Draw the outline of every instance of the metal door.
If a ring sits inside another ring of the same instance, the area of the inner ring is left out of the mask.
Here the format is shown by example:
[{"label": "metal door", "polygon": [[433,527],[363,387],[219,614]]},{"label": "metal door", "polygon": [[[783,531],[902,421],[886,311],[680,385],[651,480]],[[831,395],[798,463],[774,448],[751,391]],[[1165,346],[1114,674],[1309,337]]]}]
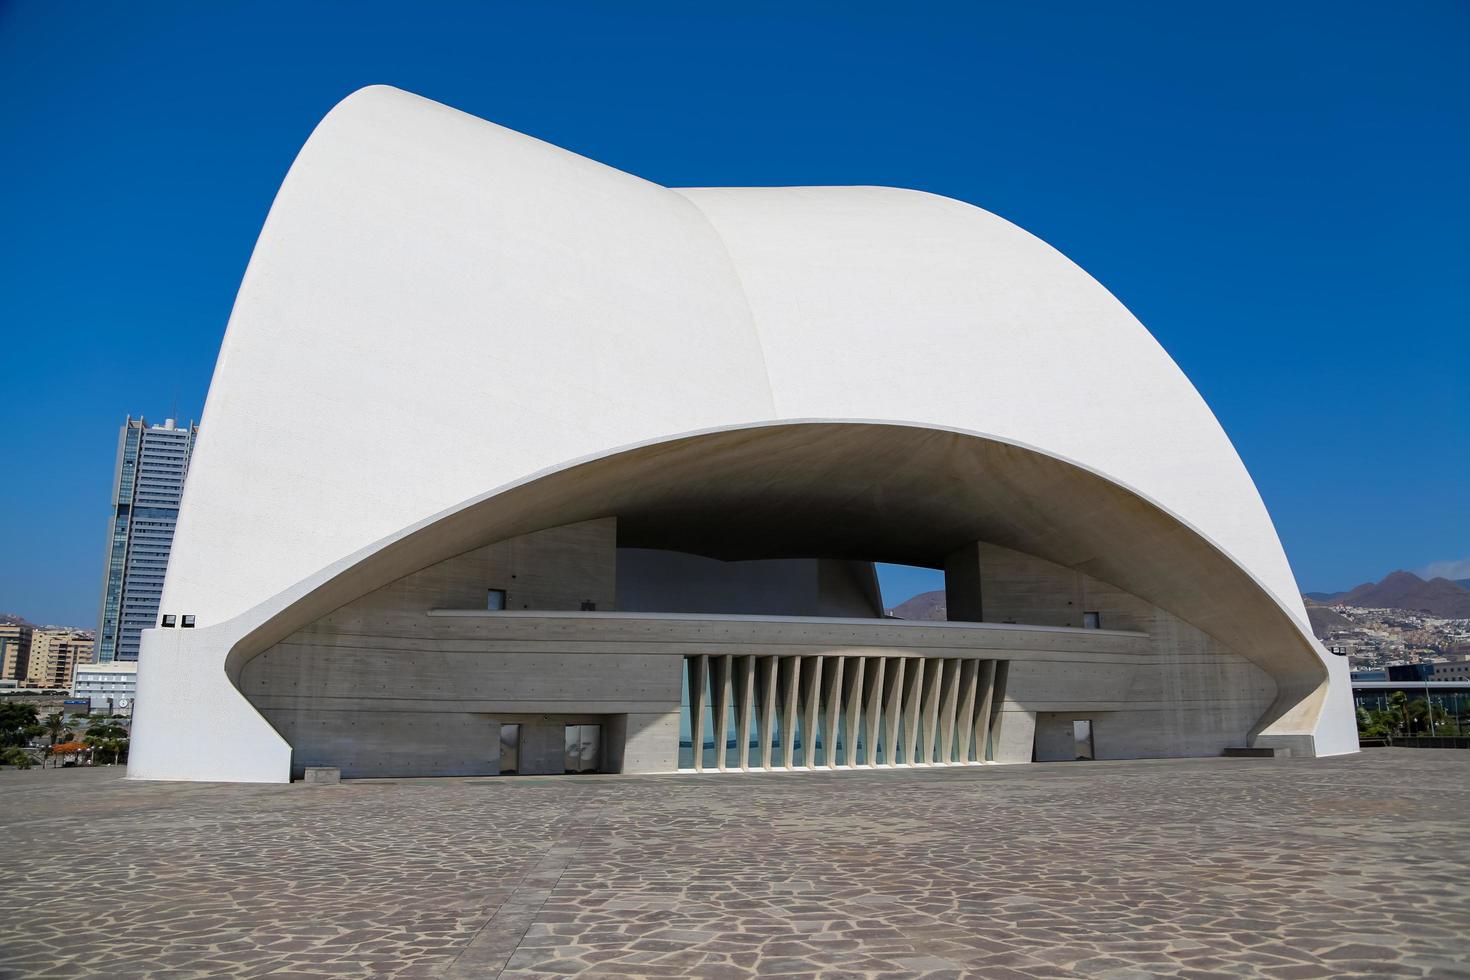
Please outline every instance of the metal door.
[{"label": "metal door", "polygon": [[1072,724],[1075,747],[1075,760],[1094,760],[1094,752],[1092,726],[1091,720],[1083,720],[1074,720]]},{"label": "metal door", "polygon": [[600,745],[601,725],[566,725],[564,743],[566,772],[575,773],[597,771],[600,764]]},{"label": "metal door", "polygon": [[519,746],[520,724],[501,724],[500,729],[500,774],[513,774],[519,771]]}]

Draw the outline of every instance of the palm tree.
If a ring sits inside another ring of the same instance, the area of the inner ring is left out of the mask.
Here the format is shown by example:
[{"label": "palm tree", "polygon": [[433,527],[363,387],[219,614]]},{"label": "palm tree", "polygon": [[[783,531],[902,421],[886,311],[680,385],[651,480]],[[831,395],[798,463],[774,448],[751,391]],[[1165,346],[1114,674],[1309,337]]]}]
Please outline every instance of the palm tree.
[{"label": "palm tree", "polygon": [[[51,713],[44,718],[41,724],[42,732],[49,737],[49,747],[54,748],[60,742],[71,736],[72,732],[67,729],[65,716],[60,713]],[[47,755],[52,755],[48,750]],[[53,760],[53,768],[55,764]]]},{"label": "palm tree", "polygon": [[66,728],[64,716],[60,713],[52,713],[45,716],[42,726],[44,733],[49,736],[49,745],[55,746]]},{"label": "palm tree", "polygon": [[1409,717],[1407,708],[1408,698],[1405,692],[1401,691],[1393,691],[1389,697],[1389,702],[1390,708],[1400,715],[1403,720],[1403,725],[1402,730],[1407,733],[1409,726]]},{"label": "palm tree", "polygon": [[88,729],[83,741],[93,749],[94,755],[109,756],[114,763],[125,753],[128,745],[128,731],[121,726],[106,723],[92,726]]}]

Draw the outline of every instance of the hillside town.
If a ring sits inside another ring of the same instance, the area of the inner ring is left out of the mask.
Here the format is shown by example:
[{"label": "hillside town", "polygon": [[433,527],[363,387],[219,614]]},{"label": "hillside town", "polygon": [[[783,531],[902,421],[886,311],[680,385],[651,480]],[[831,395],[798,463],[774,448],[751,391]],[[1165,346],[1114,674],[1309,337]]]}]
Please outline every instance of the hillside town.
[{"label": "hillside town", "polygon": [[1409,663],[1462,664],[1470,662],[1470,619],[1449,619],[1392,608],[1369,608],[1341,605],[1321,608],[1335,616],[1334,625],[1316,630],[1318,636],[1331,651],[1348,656],[1354,671],[1382,669],[1392,664]]},{"label": "hillside town", "polygon": [[1381,581],[1338,594],[1309,594],[1304,597],[1314,633],[1331,651],[1348,657],[1355,675],[1386,670],[1390,666],[1409,664],[1434,665],[1423,675],[1437,680],[1470,681],[1470,591],[1460,582],[1439,578],[1426,581],[1408,572],[1398,571]]}]

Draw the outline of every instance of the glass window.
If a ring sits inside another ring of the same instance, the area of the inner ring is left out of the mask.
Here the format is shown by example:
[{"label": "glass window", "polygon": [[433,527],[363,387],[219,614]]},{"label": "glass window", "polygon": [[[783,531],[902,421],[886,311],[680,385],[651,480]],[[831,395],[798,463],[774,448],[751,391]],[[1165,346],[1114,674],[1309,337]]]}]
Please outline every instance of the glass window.
[{"label": "glass window", "polygon": [[1096,611],[1086,611],[1083,616],[1083,627],[1089,629],[1100,629],[1100,613]]},{"label": "glass window", "polygon": [[503,611],[506,607],[506,590],[502,589],[488,589],[487,609],[491,611]]}]

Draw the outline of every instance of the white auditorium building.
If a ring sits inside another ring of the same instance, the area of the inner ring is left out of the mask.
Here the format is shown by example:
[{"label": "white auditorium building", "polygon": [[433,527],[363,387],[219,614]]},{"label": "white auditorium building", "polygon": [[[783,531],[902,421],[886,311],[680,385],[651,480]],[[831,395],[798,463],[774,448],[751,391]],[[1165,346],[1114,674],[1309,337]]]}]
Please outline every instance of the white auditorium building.
[{"label": "white auditorium building", "polygon": [[[1357,751],[1347,664],[1314,640],[1292,572],[1257,489],[1209,407],[1153,337],[1109,292],[1048,244],[983,209],[927,193],[881,187],[667,188],[402,91],[377,86],[352,94],[321,121],[284,180],[245,272],[215,370],[181,507],[156,628],[143,633],[130,769],[132,778],[285,782],[309,766],[339,767],[345,777],[567,772],[654,772],[1003,764],[1065,759],[1212,756],[1251,746],[1309,758]],[[943,569],[949,622],[909,622],[883,617],[875,561]]]}]

